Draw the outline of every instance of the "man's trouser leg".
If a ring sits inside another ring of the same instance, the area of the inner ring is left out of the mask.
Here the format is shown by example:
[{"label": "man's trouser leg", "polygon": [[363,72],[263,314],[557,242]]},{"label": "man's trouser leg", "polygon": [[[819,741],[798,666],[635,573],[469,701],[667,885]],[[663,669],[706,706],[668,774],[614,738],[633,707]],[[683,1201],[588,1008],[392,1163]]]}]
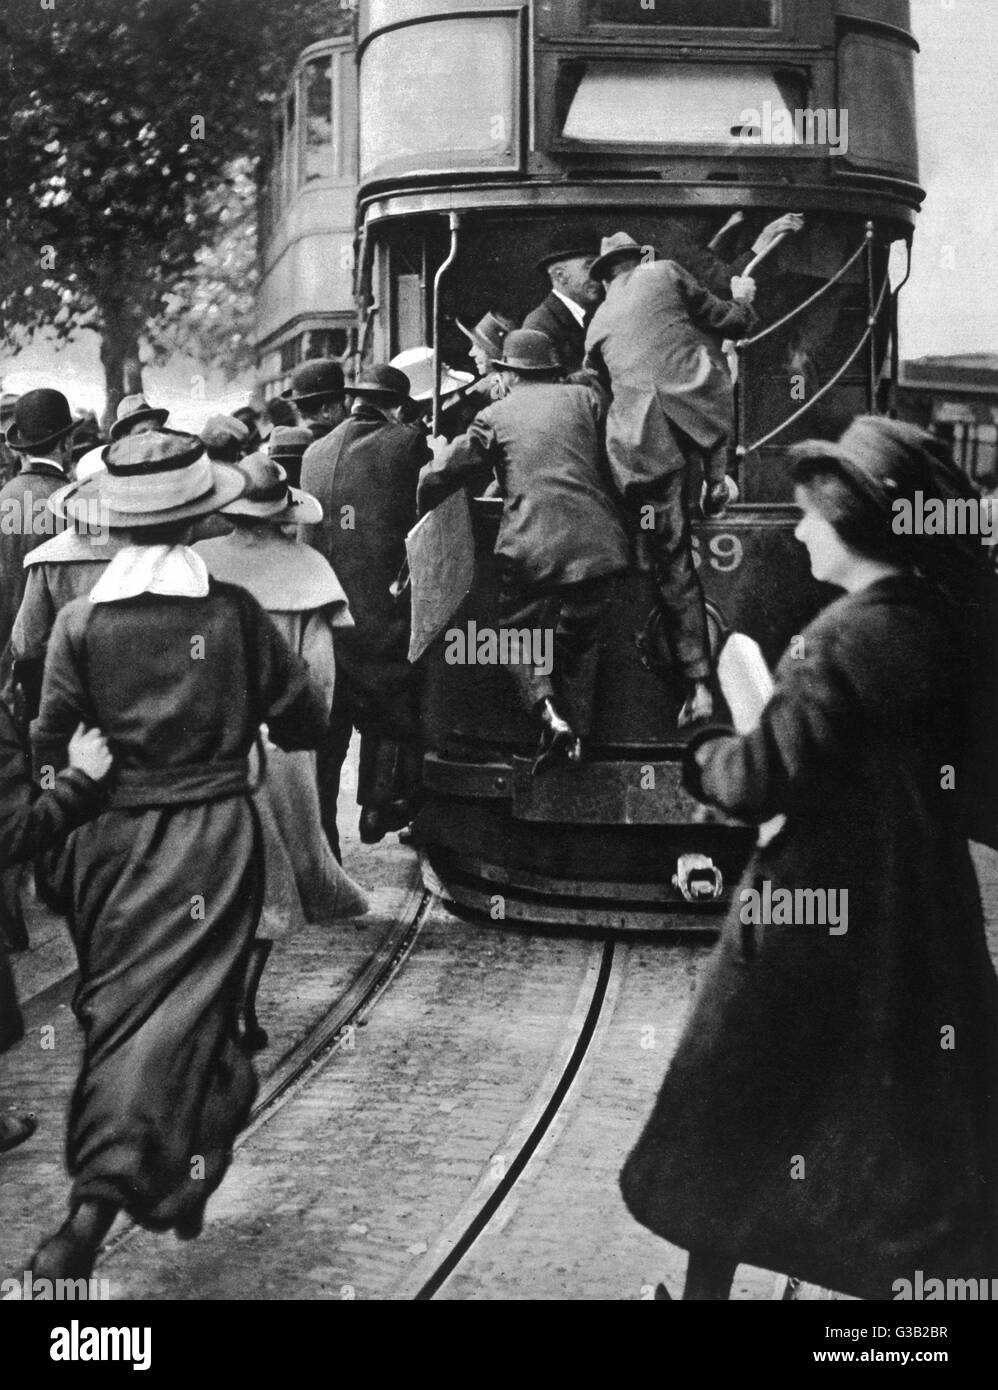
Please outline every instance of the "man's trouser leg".
[{"label": "man's trouser leg", "polygon": [[[517,643],[517,655],[541,655],[533,650],[537,642],[550,651],[554,643],[553,634],[557,622],[558,606],[558,591],[508,588],[504,587],[499,594],[498,611],[500,629],[512,633],[523,634],[528,646],[525,654],[522,641]],[[532,660],[511,662],[508,669],[526,709],[532,713],[541,701],[555,697],[552,674],[544,669],[546,662]]]},{"label": "man's trouser leg", "polygon": [[655,569],[665,634],[676,662],[686,680],[707,680],[711,673],[710,650],[703,591],[694,565],[690,519],[685,493],[686,470],[677,470],[663,479],[652,502],[655,514],[654,538],[649,537],[655,557]]},{"label": "man's trouser leg", "polygon": [[342,673],[338,672],[327,733],[317,752],[317,777],[322,826],[331,849],[338,862],[343,862],[337,824],[337,807],[342,769],[347,756],[354,726],[352,706],[348,688]]},{"label": "man's trouser leg", "polygon": [[563,692],[569,711],[569,719],[575,732],[582,737],[588,737],[592,731],[594,690],[599,648],[600,620],[611,599],[616,576],[598,576],[560,589],[560,600],[554,644],[555,669],[554,680],[556,688]]}]

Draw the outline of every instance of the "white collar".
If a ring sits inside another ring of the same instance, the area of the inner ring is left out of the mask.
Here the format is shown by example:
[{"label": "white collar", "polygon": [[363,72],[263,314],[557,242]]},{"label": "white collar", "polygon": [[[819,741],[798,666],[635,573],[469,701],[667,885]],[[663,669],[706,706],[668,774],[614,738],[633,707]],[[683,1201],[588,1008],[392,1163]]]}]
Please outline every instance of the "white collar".
[{"label": "white collar", "polygon": [[586,309],[562,293],[556,288],[552,287],[552,291],[556,297],[564,303],[569,309],[580,326],[585,326]]},{"label": "white collar", "polygon": [[90,593],[91,603],[107,603],[132,598],[142,593],[191,598],[205,598],[209,591],[208,570],[201,556],[189,548],[179,545],[160,545],[148,546],[128,544],[114,556]]}]

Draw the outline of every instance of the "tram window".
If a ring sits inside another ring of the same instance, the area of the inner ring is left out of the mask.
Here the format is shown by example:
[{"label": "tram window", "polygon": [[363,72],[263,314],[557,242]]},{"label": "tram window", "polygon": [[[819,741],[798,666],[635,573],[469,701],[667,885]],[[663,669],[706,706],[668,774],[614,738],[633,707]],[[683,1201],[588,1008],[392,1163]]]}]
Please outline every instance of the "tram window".
[{"label": "tram window", "polygon": [[294,194],[296,183],[296,101],[293,89],[286,100],[283,147],[283,204],[289,203]]},{"label": "tram window", "polygon": [[335,177],[338,171],[334,138],[334,107],[333,60],[329,55],[306,64],[304,71],[304,182]]},{"label": "tram window", "polygon": [[851,164],[900,171],[912,177],[917,177],[914,94],[914,56],[912,50],[886,38],[858,33],[844,36],[839,47],[839,105],[850,113],[848,159]]},{"label": "tram window", "polygon": [[376,35],[362,56],[360,139],[362,175],[433,168],[453,170],[514,166],[517,160],[517,20],[503,15],[428,22]]},{"label": "tram window", "polygon": [[665,27],[776,28],[780,21],[780,0],[654,0],[650,6],[637,0],[589,0],[589,24],[620,25],[644,25]]},{"label": "tram window", "polygon": [[604,144],[708,144],[753,143],[754,130],[743,123],[756,111],[787,112],[792,130],[792,112],[805,104],[804,82],[747,65],[642,63],[601,61],[586,64],[566,117],[562,132],[565,139]]}]

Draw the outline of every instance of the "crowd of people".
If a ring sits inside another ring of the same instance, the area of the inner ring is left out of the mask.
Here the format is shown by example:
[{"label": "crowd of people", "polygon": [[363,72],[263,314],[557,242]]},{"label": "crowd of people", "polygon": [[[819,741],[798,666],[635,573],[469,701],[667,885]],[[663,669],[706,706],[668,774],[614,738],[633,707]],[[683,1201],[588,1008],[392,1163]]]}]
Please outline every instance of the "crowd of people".
[{"label": "crowd of people", "polygon": [[[118,1211],[149,1228],[194,1237],[256,1094],[252,1054],[267,1042],[253,1002],[271,943],[258,935],[276,855],[286,858],[305,920],[326,922],[366,912],[368,896],[343,868],[337,804],[350,741],[360,731],[359,836],[369,844],[408,827],[419,804],[419,672],[408,660],[409,617],[397,584],[413,522],[458,488],[497,489],[503,511],[496,545],[503,624],[554,632],[555,667],[512,666],[517,692],[538,726],[534,774],[587,757],[598,622],[643,530],[653,563],[664,629],[686,690],[679,725],[702,725],[687,752],[686,782],[699,799],[749,823],[788,818],[748,874],[791,884],[833,881],[850,887],[855,947],[807,942],[790,928],[752,939],[734,915],[647,1129],[624,1169],[624,1196],[639,1221],[692,1251],[686,1297],[724,1298],[742,1258],[875,1298],[899,1263],[943,1271],[998,1252],[994,1092],[998,1082],[998,1001],[967,844],[983,802],[940,793],[939,766],[967,767],[966,737],[985,681],[986,578],[977,556],[947,539],[898,538],[889,522],[895,497],[964,487],[927,435],[890,421],[860,419],[842,440],[797,451],[799,531],[817,577],[847,591],[804,635],[805,659],[786,661],[759,729],[740,738],[715,727],[704,602],[691,551],[692,509],[719,516],[735,493],[726,473],[733,392],[721,342],[752,330],[756,284],[738,271],[713,288],[619,232],[593,244],[554,245],[541,263],[552,291],[520,328],[498,308],[464,331],[478,376],[442,371],[450,437],[429,435],[420,415],[433,390],[434,357],[426,347],[362,367],[350,383],[333,359],[304,361],[268,419],[251,409],[208,419],[198,435],[170,429],[168,412],[136,394],[121,400],[107,440],[80,451],[67,398],[46,387],[7,403],[6,446],[20,464],[0,500],[22,523],[0,532],[0,844],[5,852],[0,928],[11,950],[25,946],[20,866],[33,864],[39,891],[69,922],[81,969],[75,1008],[85,1048],[68,1120],[69,1216],[35,1253],[37,1277],[85,1277]],[[0,952],[1,1048],[20,1036],[8,961]],[[31,1137],[31,1116],[2,1116],[0,1149]],[[780,1163],[811,1154],[814,1180],[792,1188]],[[955,1026],[962,1048],[951,1055],[926,1039],[943,1024]],[[792,213],[766,229],[767,244],[802,227]]]}]

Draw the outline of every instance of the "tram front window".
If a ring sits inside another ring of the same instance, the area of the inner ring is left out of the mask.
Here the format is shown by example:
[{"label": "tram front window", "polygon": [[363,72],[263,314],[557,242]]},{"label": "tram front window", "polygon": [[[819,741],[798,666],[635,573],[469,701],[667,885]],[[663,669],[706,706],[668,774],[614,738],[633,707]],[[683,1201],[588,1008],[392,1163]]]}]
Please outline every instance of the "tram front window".
[{"label": "tram front window", "polygon": [[716,28],[776,28],[780,22],[780,0],[654,0],[653,4],[645,6],[638,0],[589,0],[589,23],[596,24],[626,26],[641,25],[665,27]]},{"label": "tram front window", "polygon": [[360,139],[362,177],[439,168],[455,170],[514,166],[517,160],[517,21],[504,15],[437,21],[409,26],[375,36],[362,56]]},{"label": "tram front window", "polygon": [[720,145],[733,142],[755,143],[759,134],[747,123],[759,118],[751,113],[764,110],[788,115],[804,101],[804,84],[753,66],[739,64],[686,66],[677,64],[598,62],[587,64],[572,98],[562,130],[563,138],[587,143]]}]

